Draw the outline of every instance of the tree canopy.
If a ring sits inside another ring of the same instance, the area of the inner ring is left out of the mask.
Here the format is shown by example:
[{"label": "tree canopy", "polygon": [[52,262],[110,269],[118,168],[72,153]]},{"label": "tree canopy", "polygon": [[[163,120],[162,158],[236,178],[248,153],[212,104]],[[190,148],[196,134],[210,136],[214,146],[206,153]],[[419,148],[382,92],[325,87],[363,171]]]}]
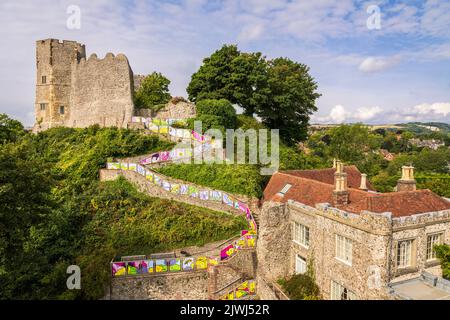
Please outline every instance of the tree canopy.
[{"label": "tree canopy", "polygon": [[284,141],[291,144],[306,138],[309,116],[316,110],[315,101],[321,95],[316,92],[317,84],[309,74],[309,68],[305,65],[286,58],[279,58],[272,60],[268,60],[260,53],[247,53],[239,51],[236,45],[224,45],[221,49],[217,50],[209,57],[204,59],[202,65],[197,72],[193,74],[187,90],[191,101],[198,102],[204,99],[226,99],[244,109],[244,113],[251,116],[255,114],[261,118],[262,122],[270,128],[280,130],[280,135]]},{"label": "tree canopy", "polygon": [[171,96],[169,90],[170,80],[160,73],[154,72],[143,79],[139,88],[135,93],[134,100],[136,107],[141,108],[156,109],[160,106],[166,104],[170,100]]}]

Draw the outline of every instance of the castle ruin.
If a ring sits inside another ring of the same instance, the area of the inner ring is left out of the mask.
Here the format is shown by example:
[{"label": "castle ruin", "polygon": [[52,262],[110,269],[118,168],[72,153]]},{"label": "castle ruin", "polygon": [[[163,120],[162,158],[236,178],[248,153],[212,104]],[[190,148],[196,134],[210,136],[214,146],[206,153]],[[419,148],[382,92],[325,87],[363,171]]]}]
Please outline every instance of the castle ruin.
[{"label": "castle ruin", "polygon": [[134,113],[133,96],[133,72],[125,55],[121,54],[115,56],[111,53],[107,54],[104,59],[100,59],[93,53],[87,60],[85,46],[75,41],[61,41],[54,39],[36,41],[36,63],[37,67],[36,80],[36,95],[35,108],[36,122],[34,130],[39,131],[58,126],[77,127],[86,127],[92,125],[126,127]]}]

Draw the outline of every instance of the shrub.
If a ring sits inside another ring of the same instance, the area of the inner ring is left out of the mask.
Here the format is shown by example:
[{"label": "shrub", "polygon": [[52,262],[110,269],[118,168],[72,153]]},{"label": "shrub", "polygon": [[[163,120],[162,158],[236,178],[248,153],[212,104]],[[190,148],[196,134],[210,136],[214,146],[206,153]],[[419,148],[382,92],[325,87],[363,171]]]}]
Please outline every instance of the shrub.
[{"label": "shrub", "polygon": [[286,280],[281,280],[280,283],[290,299],[295,300],[319,300],[320,292],[319,288],[315,282],[313,277],[307,274],[296,274]]}]

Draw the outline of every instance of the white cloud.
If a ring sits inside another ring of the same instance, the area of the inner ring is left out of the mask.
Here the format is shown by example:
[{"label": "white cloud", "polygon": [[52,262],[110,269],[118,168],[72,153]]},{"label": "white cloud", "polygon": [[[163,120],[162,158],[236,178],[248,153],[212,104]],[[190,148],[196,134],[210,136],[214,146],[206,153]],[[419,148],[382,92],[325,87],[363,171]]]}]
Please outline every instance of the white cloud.
[{"label": "white cloud", "polygon": [[370,73],[382,71],[392,67],[398,64],[401,60],[399,56],[394,56],[392,57],[369,57],[363,60],[359,65],[358,69],[363,72],[368,73]]},{"label": "white cloud", "polygon": [[254,40],[258,39],[262,35],[264,30],[264,26],[261,24],[252,24],[244,27],[238,36],[238,39],[245,42]]},{"label": "white cloud", "polygon": [[379,107],[380,106],[370,107],[361,107],[354,110],[349,110],[340,104],[333,107],[327,116],[312,116],[311,118],[312,122],[337,124],[344,123],[353,123],[357,122],[370,123],[380,123],[384,124],[389,123],[412,122],[416,121],[421,122],[435,121],[438,122],[450,122],[450,103],[441,102],[437,103],[426,103],[406,108],[399,108],[396,110],[391,110]]},{"label": "white cloud", "polygon": [[426,104],[427,103],[423,104],[417,105],[413,107],[414,112],[415,112],[420,115],[425,115],[430,114],[441,115],[445,117],[449,114],[450,114],[450,103],[440,103]]},{"label": "white cloud", "polygon": [[383,111],[379,106],[371,107],[364,107],[358,108],[354,111],[348,111],[344,106],[340,105],[335,105],[331,110],[328,116],[322,117],[313,116],[311,120],[323,123],[334,123],[359,122],[364,122],[372,119]]}]

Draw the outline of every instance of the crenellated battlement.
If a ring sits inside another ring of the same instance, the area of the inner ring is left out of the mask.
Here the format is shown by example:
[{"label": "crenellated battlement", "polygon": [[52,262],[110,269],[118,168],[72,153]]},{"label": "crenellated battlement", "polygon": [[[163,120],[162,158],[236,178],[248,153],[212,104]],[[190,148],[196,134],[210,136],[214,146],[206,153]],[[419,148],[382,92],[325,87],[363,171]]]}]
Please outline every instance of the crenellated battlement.
[{"label": "crenellated battlement", "polygon": [[52,39],[36,40],[36,92],[35,109],[36,119],[35,132],[57,126],[84,127],[94,124],[102,126],[111,126],[126,127],[134,111],[134,106],[132,98],[133,88],[133,74],[127,58],[124,54],[107,53],[102,60],[94,53],[87,58],[85,45],[76,41]]}]

